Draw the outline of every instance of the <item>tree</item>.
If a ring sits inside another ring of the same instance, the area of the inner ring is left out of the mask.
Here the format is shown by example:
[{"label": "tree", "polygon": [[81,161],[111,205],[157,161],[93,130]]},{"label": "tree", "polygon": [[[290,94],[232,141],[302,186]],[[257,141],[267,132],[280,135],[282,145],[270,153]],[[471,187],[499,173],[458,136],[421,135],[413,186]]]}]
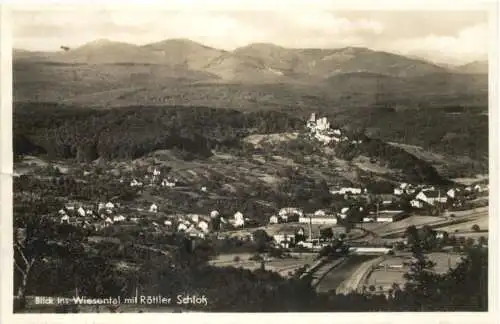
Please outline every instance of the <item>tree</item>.
[{"label": "tree", "polygon": [[476,224],[474,224],[471,228],[471,230],[475,232],[479,232],[480,231],[480,227]]},{"label": "tree", "polygon": [[320,239],[329,240],[333,239],[334,235],[333,231],[331,227],[327,227],[320,230]]},{"label": "tree", "polygon": [[268,235],[266,231],[260,229],[253,232],[253,239],[256,245],[257,251],[260,253],[267,251],[267,250],[269,246],[269,242],[271,241],[271,237]]},{"label": "tree", "polygon": [[15,274],[17,290],[15,294],[18,301],[17,308],[22,309],[25,307],[26,297],[32,271],[36,264],[44,258],[49,257],[70,258],[77,257],[82,250],[81,244],[83,237],[82,231],[70,225],[65,226],[61,226],[53,222],[47,217],[38,217],[35,212],[29,213],[28,212],[20,214],[15,211],[14,218],[14,236],[13,240],[14,248],[14,263],[16,274]]},{"label": "tree", "polygon": [[410,225],[405,231],[405,237],[407,238],[408,244],[408,245],[412,246],[410,245],[420,244],[419,234],[417,229],[415,225]]}]

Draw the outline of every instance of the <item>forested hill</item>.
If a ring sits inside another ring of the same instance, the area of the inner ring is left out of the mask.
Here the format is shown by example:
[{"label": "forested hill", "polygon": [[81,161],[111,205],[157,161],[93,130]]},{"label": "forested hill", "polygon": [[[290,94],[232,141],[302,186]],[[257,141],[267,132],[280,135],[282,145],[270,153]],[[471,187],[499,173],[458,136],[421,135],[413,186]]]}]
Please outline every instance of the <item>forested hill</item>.
[{"label": "forested hill", "polygon": [[274,133],[303,128],[303,120],[285,113],[274,111],[267,111],[244,113],[233,110],[225,110],[202,107],[129,107],[119,109],[101,110],[67,108],[54,104],[35,105],[23,104],[15,108],[14,115],[14,130],[15,154],[42,153],[51,158],[71,159],[76,158],[81,161],[89,161],[101,157],[108,159],[127,159],[140,157],[155,150],[174,148],[200,156],[210,155],[210,150],[222,146],[237,148],[242,137],[252,133]]}]

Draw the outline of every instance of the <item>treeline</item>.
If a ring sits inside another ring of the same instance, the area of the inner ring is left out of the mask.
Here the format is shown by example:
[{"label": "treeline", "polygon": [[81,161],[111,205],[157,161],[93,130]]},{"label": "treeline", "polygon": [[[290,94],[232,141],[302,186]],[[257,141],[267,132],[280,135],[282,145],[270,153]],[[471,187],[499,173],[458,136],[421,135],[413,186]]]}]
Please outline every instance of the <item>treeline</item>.
[{"label": "treeline", "polygon": [[212,149],[222,147],[240,148],[240,138],[253,132],[262,133],[281,132],[300,129],[304,125],[302,120],[287,114],[275,111],[262,111],[246,113],[237,111],[200,107],[129,107],[104,110],[97,110],[46,104],[21,104],[14,108],[14,150],[16,155],[46,153],[50,158],[75,159],[82,161],[89,161],[100,157],[108,159],[137,158],[158,149],[170,149],[174,148],[204,156],[209,155]]},{"label": "treeline", "polygon": [[348,124],[354,127],[364,128],[369,136],[379,138],[384,141],[388,141],[409,144],[419,146],[426,150],[452,156],[462,156],[471,158],[475,163],[468,166],[472,173],[488,172],[488,138],[489,130],[487,107],[481,107],[463,108],[455,106],[428,107],[422,104],[422,107],[409,109],[401,108],[383,108],[351,107],[338,112],[326,114],[338,123]]}]

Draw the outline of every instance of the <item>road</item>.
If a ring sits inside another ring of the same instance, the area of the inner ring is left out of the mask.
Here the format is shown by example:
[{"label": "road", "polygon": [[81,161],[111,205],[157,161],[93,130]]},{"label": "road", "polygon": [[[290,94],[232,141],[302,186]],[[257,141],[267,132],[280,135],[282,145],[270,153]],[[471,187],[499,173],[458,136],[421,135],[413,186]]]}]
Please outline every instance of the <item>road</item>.
[{"label": "road", "polygon": [[323,266],[322,269],[327,269],[326,273],[322,277],[318,278],[318,281],[316,285],[316,290],[321,293],[331,292],[329,291],[335,290],[346,280],[352,276],[355,271],[359,268],[361,264],[374,259],[378,257],[375,256],[363,255],[353,255],[348,257],[343,261],[334,267],[326,265]]},{"label": "road", "polygon": [[384,256],[374,259],[370,260],[363,263],[345,280],[337,287],[336,292],[338,294],[345,294],[349,293],[353,291],[358,291],[360,286],[362,285],[371,271],[373,267],[377,265],[384,260]]}]

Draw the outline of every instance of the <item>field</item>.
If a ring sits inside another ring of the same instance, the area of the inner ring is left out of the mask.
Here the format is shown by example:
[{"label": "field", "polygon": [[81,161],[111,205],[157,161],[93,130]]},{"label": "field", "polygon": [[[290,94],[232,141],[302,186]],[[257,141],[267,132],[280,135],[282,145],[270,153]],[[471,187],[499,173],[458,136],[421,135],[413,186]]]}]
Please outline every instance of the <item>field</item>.
[{"label": "field", "polygon": [[[396,283],[401,286],[405,281],[403,275],[408,271],[408,267],[403,266],[403,262],[411,260],[411,255],[409,254],[402,253],[391,257],[386,257],[384,261],[379,264],[379,268],[369,274],[364,283],[364,285],[368,287],[374,285],[378,291],[380,286],[386,291],[391,288],[392,284]],[[454,268],[460,261],[460,255],[455,253],[433,252],[426,255],[430,261],[435,263],[433,270],[438,273],[443,273],[448,271],[449,267]],[[388,266],[387,271],[383,268],[387,265]],[[391,268],[392,265],[396,268]]]},{"label": "field", "polygon": [[[277,272],[283,276],[288,276],[289,273],[305,265],[310,265],[315,261],[316,254],[312,253],[292,253],[290,257],[276,258],[265,258],[265,269]],[[229,254],[222,254],[211,260],[209,264],[219,267],[234,267],[252,270],[260,268],[262,262],[249,260],[254,254],[248,253],[233,253]]]},{"label": "field", "polygon": [[359,226],[363,228],[374,232],[377,234],[381,235],[385,233],[397,231],[404,230],[409,226],[413,225],[418,226],[422,225],[429,224],[445,220],[445,217],[425,216],[411,216],[407,218],[396,222],[380,224],[374,223],[364,223]]}]

